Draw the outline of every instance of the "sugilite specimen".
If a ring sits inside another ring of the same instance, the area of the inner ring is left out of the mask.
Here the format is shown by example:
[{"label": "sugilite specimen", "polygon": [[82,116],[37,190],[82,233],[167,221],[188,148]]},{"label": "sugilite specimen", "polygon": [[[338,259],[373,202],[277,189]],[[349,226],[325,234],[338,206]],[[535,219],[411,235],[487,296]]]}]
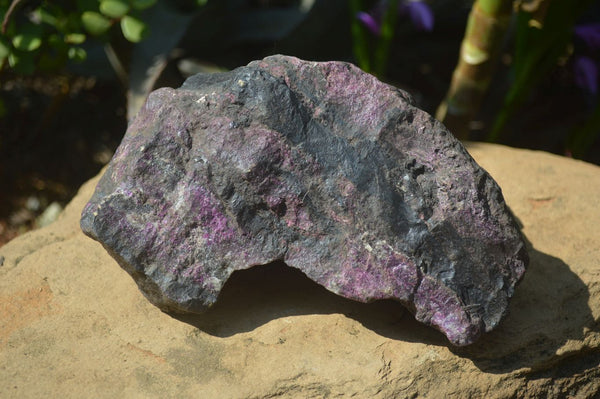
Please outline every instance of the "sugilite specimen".
[{"label": "sugilite specimen", "polygon": [[81,227],[86,234],[99,241],[132,277],[149,300],[164,311],[201,313],[215,302],[224,283],[234,271],[281,260],[338,295],[364,302],[387,298],[401,301],[420,321],[441,330],[455,346],[472,343],[482,332],[494,329],[507,310],[509,300],[528,263],[524,241],[496,183],[441,124],[413,105],[409,95],[344,62],[315,63],[284,56],[272,56],[226,73],[194,75],[178,89],[162,88],[152,93],[130,127],[82,214]]}]

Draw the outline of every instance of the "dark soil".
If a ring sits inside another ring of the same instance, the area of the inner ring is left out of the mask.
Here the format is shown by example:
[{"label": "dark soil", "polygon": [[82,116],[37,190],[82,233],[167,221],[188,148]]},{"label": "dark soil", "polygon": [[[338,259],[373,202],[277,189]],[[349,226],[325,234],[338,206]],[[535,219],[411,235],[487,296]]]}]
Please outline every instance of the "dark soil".
[{"label": "dark soil", "polygon": [[99,172],[102,166],[109,161],[126,128],[124,92],[116,81],[98,81],[93,78],[66,76],[35,76],[25,78],[6,75],[0,94],[7,110],[0,127],[0,247],[19,234],[36,227],[36,219],[52,201],[64,206],[72,198],[82,183]]}]

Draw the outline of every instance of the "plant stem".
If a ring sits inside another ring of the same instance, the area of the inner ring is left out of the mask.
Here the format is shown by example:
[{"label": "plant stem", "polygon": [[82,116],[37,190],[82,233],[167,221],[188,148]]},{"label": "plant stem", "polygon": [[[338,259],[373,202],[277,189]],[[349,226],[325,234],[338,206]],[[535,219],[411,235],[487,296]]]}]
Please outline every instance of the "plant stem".
[{"label": "plant stem", "polygon": [[4,36],[6,33],[7,28],[11,17],[14,12],[19,4],[20,2],[21,4],[22,0],[13,0],[8,9],[6,13],[2,22],[1,28],[1,32]]},{"label": "plant stem", "polygon": [[378,45],[375,51],[374,73],[378,78],[382,79],[386,72],[391,43],[393,39],[397,16],[398,4],[398,0],[389,0],[388,5],[385,11],[381,28],[381,36],[379,40]]},{"label": "plant stem", "polygon": [[118,78],[124,88],[128,88],[129,81],[128,74],[117,53],[109,41],[104,47],[105,53],[110,64]]},{"label": "plant stem", "polygon": [[353,52],[359,67],[366,72],[371,72],[371,67],[370,58],[368,52],[368,44],[365,30],[356,16],[358,12],[362,10],[362,0],[350,0],[350,6],[351,30],[353,41]]},{"label": "plant stem", "polygon": [[446,98],[438,108],[436,115],[437,119],[441,121],[460,139],[466,139],[469,131],[468,125],[479,109],[483,97],[487,91],[500,54],[512,12],[512,0],[477,0],[474,4],[468,19],[466,31],[461,47],[458,63],[454,71],[450,87]]}]

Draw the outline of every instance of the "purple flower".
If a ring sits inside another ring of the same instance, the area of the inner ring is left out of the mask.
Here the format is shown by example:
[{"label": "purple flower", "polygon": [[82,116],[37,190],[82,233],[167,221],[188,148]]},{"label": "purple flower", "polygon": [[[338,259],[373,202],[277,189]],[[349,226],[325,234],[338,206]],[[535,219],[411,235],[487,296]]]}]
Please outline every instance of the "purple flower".
[{"label": "purple flower", "polygon": [[380,33],[381,27],[381,23],[372,15],[368,13],[364,12],[357,12],[356,18],[365,26],[375,35],[379,36],[381,32]]},{"label": "purple flower", "polygon": [[[434,22],[434,16],[432,11],[428,4],[422,0],[400,0],[398,7],[398,14],[401,16],[408,16],[417,30],[429,32],[433,30]],[[379,36],[381,32],[381,28],[383,13],[387,6],[387,0],[381,0],[368,12],[359,12],[355,17],[375,35]]]},{"label": "purple flower", "polygon": [[599,64],[597,58],[593,55],[597,55],[600,50],[600,24],[596,23],[580,25],[574,26],[574,36],[581,44],[579,49],[576,45],[576,50],[573,59],[573,70],[575,77],[575,84],[595,97],[598,92],[598,84]]},{"label": "purple flower", "polygon": [[598,65],[594,60],[587,56],[575,56],[573,65],[575,77],[575,83],[581,88],[589,92],[593,95],[597,95],[598,83]]},{"label": "purple flower", "polygon": [[430,32],[433,30],[434,22],[434,16],[428,4],[421,1],[408,1],[400,3],[399,10],[400,15],[404,15],[408,14],[413,24],[417,30],[422,31]]},{"label": "purple flower", "polygon": [[586,44],[588,48],[595,50],[600,49],[600,24],[596,23],[591,24],[579,25],[574,27],[574,34],[582,40]]}]

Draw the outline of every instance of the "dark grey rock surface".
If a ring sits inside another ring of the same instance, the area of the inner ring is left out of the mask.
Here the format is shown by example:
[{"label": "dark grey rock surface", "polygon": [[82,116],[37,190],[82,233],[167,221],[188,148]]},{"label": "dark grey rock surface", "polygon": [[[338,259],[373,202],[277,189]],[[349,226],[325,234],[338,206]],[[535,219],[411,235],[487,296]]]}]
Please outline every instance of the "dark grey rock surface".
[{"label": "dark grey rock surface", "polygon": [[272,56],[226,73],[197,75],[188,79],[180,89],[163,88],[153,92],[129,129],[82,215],[81,226],[86,234],[99,241],[132,277],[149,300],[165,311],[201,313],[215,302],[222,287],[233,271],[282,259],[334,293],[363,302],[391,298],[402,302],[420,321],[441,330],[455,346],[472,343],[482,332],[494,329],[507,310],[509,300],[529,261],[519,228],[504,202],[500,188],[441,124],[414,106],[408,94],[381,82],[350,64],[339,62],[316,63],[283,56]]}]

